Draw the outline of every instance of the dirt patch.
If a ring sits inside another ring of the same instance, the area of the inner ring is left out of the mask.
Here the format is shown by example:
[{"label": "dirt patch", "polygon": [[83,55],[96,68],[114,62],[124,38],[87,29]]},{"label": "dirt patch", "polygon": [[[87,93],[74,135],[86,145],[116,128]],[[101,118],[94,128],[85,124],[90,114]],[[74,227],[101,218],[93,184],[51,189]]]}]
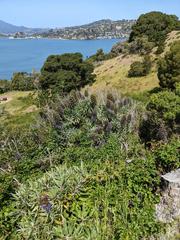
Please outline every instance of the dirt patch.
[{"label": "dirt patch", "polygon": [[37,111],[37,107],[34,105],[27,108],[27,109],[22,112],[24,113],[31,113]]}]

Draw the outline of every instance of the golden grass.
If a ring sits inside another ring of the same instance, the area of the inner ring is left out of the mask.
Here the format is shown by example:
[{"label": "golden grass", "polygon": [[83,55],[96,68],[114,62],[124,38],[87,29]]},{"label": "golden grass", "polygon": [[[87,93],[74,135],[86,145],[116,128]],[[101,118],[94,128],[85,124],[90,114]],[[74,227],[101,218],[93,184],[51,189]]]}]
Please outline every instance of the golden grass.
[{"label": "golden grass", "polygon": [[[152,59],[154,62],[154,66],[152,72],[148,75],[144,77],[130,78],[127,77],[130,66],[134,61],[137,61],[143,58],[137,55],[119,56],[110,60],[105,61],[99,66],[95,68],[96,82],[90,87],[86,87],[91,93],[98,94],[100,91],[109,89],[114,88],[122,94],[127,95],[141,94],[148,91],[152,90],[154,88],[159,86],[157,74],[157,64],[155,52],[157,49],[156,47],[151,54]],[[175,41],[180,40],[180,31],[172,31],[168,36],[165,45],[165,49],[164,53],[159,57],[162,57],[170,48],[171,44]]]},{"label": "golden grass", "polygon": [[100,66],[98,66],[95,70],[96,78],[96,82],[91,87],[87,87],[90,92],[97,93],[100,91],[98,90],[104,90],[112,88],[116,88],[118,91],[124,95],[128,95],[145,92],[153,89],[154,88],[159,86],[158,83],[157,72],[155,68],[153,68],[153,70],[148,76],[142,77],[131,78],[127,77],[130,66],[134,61],[141,60],[141,57],[140,57],[136,55],[130,55],[132,56],[128,56],[124,57],[120,56],[110,60],[106,61]]},{"label": "golden grass", "polygon": [[13,91],[11,92],[10,92],[0,95],[0,99],[2,97],[7,97],[7,101],[0,102],[0,106],[4,107],[4,110],[8,113],[12,115],[16,115],[25,111],[33,104],[31,103],[26,101],[26,98],[33,92],[28,91],[24,92],[25,91]]},{"label": "golden grass", "polygon": [[173,42],[178,41],[179,40],[180,42],[180,31],[172,31],[172,32],[168,34],[167,39],[165,43],[165,53],[170,50],[170,48]]}]

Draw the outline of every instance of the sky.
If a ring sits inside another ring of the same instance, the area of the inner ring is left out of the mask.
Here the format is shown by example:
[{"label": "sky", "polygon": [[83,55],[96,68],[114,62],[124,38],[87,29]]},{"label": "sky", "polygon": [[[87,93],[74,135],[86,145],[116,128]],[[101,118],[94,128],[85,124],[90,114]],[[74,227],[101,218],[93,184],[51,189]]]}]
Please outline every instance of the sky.
[{"label": "sky", "polygon": [[57,27],[73,26],[78,25],[89,23],[97,20],[104,19],[120,20],[121,19],[137,19],[140,14],[152,11],[161,11],[170,14],[175,14],[180,18],[180,0],[0,0],[0,20],[1,20],[17,25],[31,27],[48,27],[52,28]]}]

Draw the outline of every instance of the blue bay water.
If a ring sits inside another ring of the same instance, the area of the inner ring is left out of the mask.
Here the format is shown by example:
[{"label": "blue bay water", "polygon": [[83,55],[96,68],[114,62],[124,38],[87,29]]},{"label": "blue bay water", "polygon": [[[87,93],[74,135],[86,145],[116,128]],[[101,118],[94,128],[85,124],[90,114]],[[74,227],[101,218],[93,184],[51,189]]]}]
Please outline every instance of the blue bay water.
[{"label": "blue bay water", "polygon": [[60,54],[67,53],[81,52],[85,58],[95,54],[98,49],[102,48],[106,53],[109,52],[113,45],[122,40],[116,39],[92,40],[62,40],[40,39],[35,39],[31,40],[31,39],[26,40],[24,39],[18,40],[4,39],[0,39],[0,79],[11,79],[12,74],[15,72],[32,72],[33,69],[39,71],[47,57],[52,54]]}]

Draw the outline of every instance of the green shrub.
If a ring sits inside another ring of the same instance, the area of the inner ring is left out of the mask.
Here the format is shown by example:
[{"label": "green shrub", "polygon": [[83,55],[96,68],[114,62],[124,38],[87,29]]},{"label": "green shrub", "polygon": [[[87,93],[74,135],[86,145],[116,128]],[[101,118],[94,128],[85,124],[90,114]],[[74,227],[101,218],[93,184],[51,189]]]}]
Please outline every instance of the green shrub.
[{"label": "green shrub", "polygon": [[36,89],[37,85],[36,87],[36,82],[39,76],[38,74],[30,74],[23,72],[17,72],[19,73],[14,73],[12,78],[11,81],[11,88],[12,90],[27,91]]},{"label": "green shrub", "polygon": [[10,91],[11,87],[11,82],[7,80],[0,80],[0,94]]},{"label": "green shrub", "polygon": [[167,88],[173,90],[175,89],[175,85],[180,82],[180,41],[176,41],[172,46],[169,53],[166,54],[164,58],[160,61],[158,71],[158,75],[160,86],[163,88]]},{"label": "green shrub", "polygon": [[93,55],[88,58],[87,58],[86,62],[93,63],[95,63],[102,62],[102,61],[110,59],[115,56],[113,53],[104,53],[103,49],[98,49],[100,50],[97,50],[96,54]]},{"label": "green shrub", "polygon": [[144,58],[143,62],[141,62],[137,61],[131,64],[130,69],[128,73],[128,77],[140,77],[148,75],[151,69],[152,64],[151,60],[149,56],[148,56],[144,57]]},{"label": "green shrub", "polygon": [[[125,154],[116,136],[111,136],[107,144],[102,147],[97,149],[76,147],[67,149],[65,154],[67,165],[62,165],[46,173],[42,178],[28,182],[21,186],[15,197],[15,210],[12,211],[12,221],[16,222],[15,228],[13,232],[15,237],[18,231],[18,237],[22,238],[41,239],[67,238],[78,239],[112,239],[139,239],[152,234],[158,231],[158,226],[155,221],[154,214],[155,209],[152,207],[158,200],[154,193],[159,183],[154,163],[152,159],[147,156],[145,160],[138,157],[138,150],[142,155],[141,145],[136,144],[136,157],[130,155],[130,147],[127,153],[127,157],[131,156],[132,162],[128,164],[121,158]],[[77,167],[67,166],[73,161],[79,163]]]},{"label": "green shrub", "polygon": [[151,111],[155,110],[159,116],[161,118],[166,122],[170,124],[174,122],[178,122],[179,121],[180,107],[180,99],[177,95],[172,92],[167,91],[163,91],[152,95],[149,102],[147,106],[147,110]]},{"label": "green shrub", "polygon": [[141,55],[149,54],[151,52],[155,45],[153,42],[149,42],[147,37],[142,37],[140,38],[136,38],[133,42],[129,43],[129,48],[128,46],[129,52],[129,53],[134,54],[143,54]]},{"label": "green shrub", "polygon": [[156,162],[157,167],[161,173],[166,173],[179,168],[180,166],[180,145],[180,140],[176,138],[174,138],[168,143],[161,146],[159,147],[161,148],[156,149],[153,154],[154,154]]},{"label": "green shrub", "polygon": [[148,104],[147,103],[147,108],[148,112],[146,117],[142,122],[140,129],[140,135],[143,140],[147,143],[153,140],[160,141],[158,140],[167,141],[170,136],[174,133],[178,132],[178,126],[180,122],[180,98],[175,93],[167,91],[163,91],[156,94],[152,94],[152,95]]}]

